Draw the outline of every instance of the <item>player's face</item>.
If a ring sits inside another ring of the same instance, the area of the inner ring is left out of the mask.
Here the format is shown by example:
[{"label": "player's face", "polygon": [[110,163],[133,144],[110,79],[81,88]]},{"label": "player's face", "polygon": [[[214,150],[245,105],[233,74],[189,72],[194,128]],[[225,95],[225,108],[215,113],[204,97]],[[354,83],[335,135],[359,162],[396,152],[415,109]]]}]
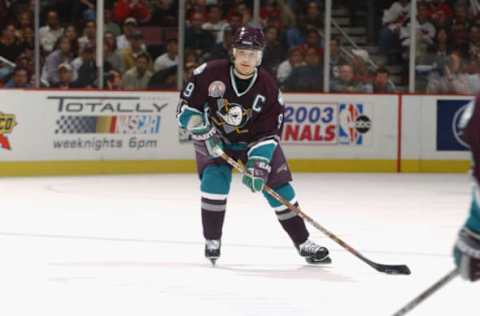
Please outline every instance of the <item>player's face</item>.
[{"label": "player's face", "polygon": [[243,75],[249,75],[253,73],[256,67],[259,58],[259,54],[262,52],[258,50],[242,49],[234,49],[234,64],[236,71]]}]

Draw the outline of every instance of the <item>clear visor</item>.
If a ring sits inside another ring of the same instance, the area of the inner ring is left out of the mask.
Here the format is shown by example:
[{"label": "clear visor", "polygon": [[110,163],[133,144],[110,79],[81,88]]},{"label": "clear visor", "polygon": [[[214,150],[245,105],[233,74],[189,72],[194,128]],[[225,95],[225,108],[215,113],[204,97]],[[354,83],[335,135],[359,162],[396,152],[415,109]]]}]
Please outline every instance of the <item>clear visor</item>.
[{"label": "clear visor", "polygon": [[236,59],[247,61],[254,63],[258,63],[257,62],[260,58],[261,60],[262,52],[263,51],[257,50],[234,48],[233,50],[233,54]]}]

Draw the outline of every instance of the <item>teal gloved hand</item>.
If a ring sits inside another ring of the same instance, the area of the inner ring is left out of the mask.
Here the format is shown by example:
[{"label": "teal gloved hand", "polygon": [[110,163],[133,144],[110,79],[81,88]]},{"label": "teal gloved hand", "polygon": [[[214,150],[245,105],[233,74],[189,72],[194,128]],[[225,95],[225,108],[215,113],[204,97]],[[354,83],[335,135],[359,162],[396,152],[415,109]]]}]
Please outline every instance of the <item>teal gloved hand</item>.
[{"label": "teal gloved hand", "polygon": [[214,127],[209,125],[201,128],[192,129],[191,131],[192,135],[192,139],[198,142],[203,148],[206,154],[212,158],[216,158],[220,156],[223,151],[223,142],[220,136]]},{"label": "teal gloved hand", "polygon": [[268,179],[269,174],[271,170],[270,165],[265,161],[257,159],[250,159],[247,161],[246,170],[249,175],[243,175],[242,182],[245,185],[253,192],[261,192],[263,189]]},{"label": "teal gloved hand", "polygon": [[466,228],[463,228],[460,232],[454,248],[454,257],[455,263],[459,269],[462,278],[467,280],[474,281],[480,279],[480,235],[473,232]]}]

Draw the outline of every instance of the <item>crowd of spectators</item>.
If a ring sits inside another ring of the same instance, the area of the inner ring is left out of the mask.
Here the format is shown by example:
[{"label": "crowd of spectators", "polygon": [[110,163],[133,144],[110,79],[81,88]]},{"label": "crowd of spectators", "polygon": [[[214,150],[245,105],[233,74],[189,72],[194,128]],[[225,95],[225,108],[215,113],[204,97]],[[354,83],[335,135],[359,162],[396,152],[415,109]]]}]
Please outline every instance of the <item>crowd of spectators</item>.
[{"label": "crowd of spectators", "polygon": [[[476,0],[420,0],[417,5],[416,54],[416,90],[420,92],[435,93],[451,93],[472,94],[480,91],[480,2]],[[392,3],[390,8],[385,11],[383,18],[383,28],[380,33],[379,40],[379,47],[386,56],[390,63],[406,65],[409,57],[410,37],[410,5],[408,0],[399,0]]]},{"label": "crowd of spectators", "polygon": [[[253,25],[253,0],[187,0],[186,28],[184,60],[180,61],[178,55],[178,0],[106,0],[104,22],[104,88],[109,89],[176,89],[177,65],[182,62],[186,77],[202,62],[220,58],[229,58],[233,33],[242,25]],[[476,22],[480,6],[477,0],[419,0],[418,8],[417,67],[419,87],[429,92],[462,93],[473,92],[476,85],[480,85],[478,64],[480,57],[480,22]],[[262,0],[260,17],[266,40],[262,67],[271,73],[285,92],[322,92],[324,84],[324,70],[323,59],[325,44],[323,39],[324,15],[323,0]],[[96,0],[42,0],[39,34],[41,67],[39,77],[42,88],[94,88],[98,86],[96,59]],[[34,77],[34,62],[33,0],[0,0],[0,86],[11,88],[33,87]],[[385,67],[371,67],[369,54],[363,49],[349,50],[342,46],[342,38],[333,36],[328,44],[331,52],[330,69],[330,88],[331,92],[391,93],[397,91]],[[391,63],[405,64],[409,45],[409,0],[397,0],[385,11],[378,41],[379,47]],[[338,0],[347,8],[352,9],[356,1]]]}]

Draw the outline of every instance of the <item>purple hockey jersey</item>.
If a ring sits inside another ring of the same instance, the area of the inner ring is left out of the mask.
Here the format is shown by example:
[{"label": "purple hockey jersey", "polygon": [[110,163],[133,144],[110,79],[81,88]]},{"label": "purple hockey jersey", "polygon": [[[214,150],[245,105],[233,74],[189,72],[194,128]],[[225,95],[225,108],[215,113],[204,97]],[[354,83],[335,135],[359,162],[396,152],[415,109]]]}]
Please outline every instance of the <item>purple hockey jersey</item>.
[{"label": "purple hockey jersey", "polygon": [[470,103],[465,111],[462,116],[460,123],[460,128],[463,128],[462,138],[469,146],[472,153],[473,163],[473,175],[478,184],[480,184],[480,96],[478,96],[474,102]]},{"label": "purple hockey jersey", "polygon": [[232,65],[226,60],[218,60],[205,63],[198,67],[183,89],[180,96],[180,106],[185,105],[207,114],[208,119],[222,135],[226,143],[239,143],[250,144],[268,138],[274,138],[279,139],[283,120],[283,113],[284,109],[281,95],[274,79],[264,70],[258,69],[248,87],[245,91],[239,92],[235,82]]}]

